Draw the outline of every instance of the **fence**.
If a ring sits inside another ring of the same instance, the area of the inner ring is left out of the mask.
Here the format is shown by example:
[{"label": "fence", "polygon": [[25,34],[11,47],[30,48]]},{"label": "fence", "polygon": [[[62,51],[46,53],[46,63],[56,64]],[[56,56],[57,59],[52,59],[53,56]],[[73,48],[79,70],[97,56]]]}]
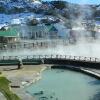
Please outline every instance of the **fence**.
[{"label": "fence", "polygon": [[33,41],[27,42],[29,41],[25,42],[11,43],[0,43],[0,50],[14,49],[23,48],[35,48],[39,47],[40,48],[51,47],[55,47],[57,45],[63,45],[61,44],[66,45],[67,43],[67,41],[61,39],[58,39],[54,40],[50,41],[52,40],[41,40]]},{"label": "fence", "polygon": [[8,44],[0,44],[0,50],[14,49],[23,48],[33,48],[40,47],[44,47],[48,46],[48,44],[44,42],[37,42],[35,43],[16,43],[12,44],[14,43]]},{"label": "fence", "polygon": [[90,57],[78,56],[64,55],[23,55],[19,56],[0,56],[0,60],[11,60],[24,59],[58,59],[71,60],[78,61],[91,62],[100,62],[100,58]]}]

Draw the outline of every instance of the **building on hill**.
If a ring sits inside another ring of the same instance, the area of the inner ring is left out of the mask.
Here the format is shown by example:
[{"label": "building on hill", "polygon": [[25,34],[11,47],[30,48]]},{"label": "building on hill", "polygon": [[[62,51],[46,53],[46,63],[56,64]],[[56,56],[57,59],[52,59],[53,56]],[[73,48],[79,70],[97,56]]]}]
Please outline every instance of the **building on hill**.
[{"label": "building on hill", "polygon": [[58,30],[58,36],[59,38],[68,39],[70,36],[70,29],[69,29],[61,23],[56,23],[55,25],[54,23],[54,27]]},{"label": "building on hill", "polygon": [[31,26],[23,25],[25,26],[21,26],[19,30],[20,30],[21,36],[21,38],[26,39],[48,39],[51,38],[49,39],[53,38],[57,38],[58,31],[57,30],[53,25],[39,25]]},{"label": "building on hill", "polygon": [[58,31],[53,25],[49,25],[48,27],[47,25],[48,31],[48,36],[50,39],[57,38],[58,38]]},{"label": "building on hill", "polygon": [[19,39],[19,33],[15,30],[17,29],[12,28],[8,28],[2,27],[0,30],[0,43],[13,43],[18,41]]}]

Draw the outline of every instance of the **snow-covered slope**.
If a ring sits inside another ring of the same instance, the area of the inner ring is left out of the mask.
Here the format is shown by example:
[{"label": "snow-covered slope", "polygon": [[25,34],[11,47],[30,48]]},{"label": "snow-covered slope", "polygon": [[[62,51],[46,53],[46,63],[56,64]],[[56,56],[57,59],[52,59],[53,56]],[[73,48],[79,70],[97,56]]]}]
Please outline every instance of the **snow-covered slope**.
[{"label": "snow-covered slope", "polygon": [[[13,14],[5,15],[7,14],[0,14],[0,24],[7,24],[8,25],[12,23],[15,23],[15,20],[19,20],[21,22],[19,23],[25,24],[28,18],[35,18],[33,17],[38,18],[40,18],[44,15],[40,14],[36,14],[29,12],[25,13]],[[17,21],[16,24],[18,24]]]},{"label": "snow-covered slope", "polygon": [[[10,11],[10,12],[14,12],[15,9],[15,12],[20,11],[26,11],[28,8],[32,7],[31,8],[37,7],[37,8],[41,6],[43,4],[41,2],[37,0],[36,1],[32,0],[34,1],[30,0],[0,0],[0,8],[1,8],[6,12]],[[13,11],[11,11],[11,10],[12,10]]]}]

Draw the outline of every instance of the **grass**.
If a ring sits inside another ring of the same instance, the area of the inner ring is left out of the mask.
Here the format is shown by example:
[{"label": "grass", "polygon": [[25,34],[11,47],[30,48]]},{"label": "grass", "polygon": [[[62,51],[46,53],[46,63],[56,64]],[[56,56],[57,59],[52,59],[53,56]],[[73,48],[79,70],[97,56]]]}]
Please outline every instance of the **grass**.
[{"label": "grass", "polygon": [[5,78],[6,77],[0,76],[0,92],[3,93],[3,94],[6,98],[8,100],[21,100],[18,96],[11,91],[9,86],[10,82],[10,81]]}]

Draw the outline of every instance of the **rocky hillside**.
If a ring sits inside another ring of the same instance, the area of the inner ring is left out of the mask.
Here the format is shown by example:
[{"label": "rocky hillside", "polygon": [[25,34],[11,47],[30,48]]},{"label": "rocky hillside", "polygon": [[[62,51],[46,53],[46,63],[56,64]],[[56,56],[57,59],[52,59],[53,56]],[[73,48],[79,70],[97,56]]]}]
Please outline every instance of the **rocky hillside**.
[{"label": "rocky hillside", "polygon": [[[20,14],[25,13],[25,14],[30,13],[38,15],[41,15],[45,17],[45,16],[49,15],[49,17],[52,16],[58,18],[58,20],[63,20],[64,24],[68,27],[73,26],[80,26],[80,23],[93,23],[91,22],[87,22],[90,20],[94,20],[98,18],[96,17],[100,17],[100,5],[84,5],[74,4],[64,1],[56,1],[46,2],[35,0],[36,1],[32,0],[0,0],[0,14],[7,14],[5,15],[7,16],[12,14],[14,15],[19,14],[19,18],[21,17]],[[5,17],[2,15],[2,16],[0,15],[2,20],[4,20],[5,22]],[[46,22],[48,23],[47,19]],[[16,17],[15,17],[13,18],[18,18]],[[51,22],[50,20],[49,24]],[[4,21],[0,21],[2,22]],[[56,21],[58,22],[60,21]],[[99,19],[100,21],[100,18]]]},{"label": "rocky hillside", "polygon": [[98,5],[85,5],[73,4],[63,1],[58,1],[44,2],[40,1],[28,0],[0,0],[0,13],[4,13],[8,14],[17,13],[28,12],[32,12],[40,14],[40,13],[48,15],[62,14],[61,15],[67,18],[76,18],[82,16],[80,17],[84,16],[84,18],[89,18],[95,16],[95,17],[100,16],[100,6]]}]

